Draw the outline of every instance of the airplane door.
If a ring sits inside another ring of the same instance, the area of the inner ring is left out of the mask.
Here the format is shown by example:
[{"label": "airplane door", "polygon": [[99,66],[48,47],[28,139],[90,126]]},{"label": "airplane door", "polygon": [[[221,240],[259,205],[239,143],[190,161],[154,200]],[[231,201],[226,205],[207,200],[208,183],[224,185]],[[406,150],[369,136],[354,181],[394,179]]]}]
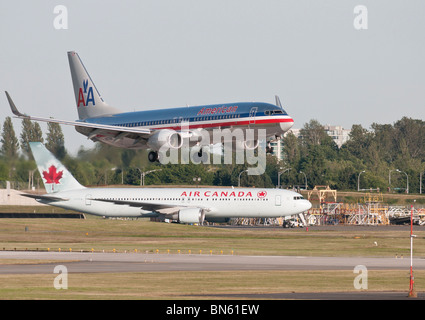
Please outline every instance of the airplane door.
[{"label": "airplane door", "polygon": [[281,206],[281,197],[280,195],[276,195],[275,200],[275,206]]},{"label": "airplane door", "polygon": [[87,196],[86,194],[85,201],[86,206],[90,206],[91,204],[92,195],[88,194]]},{"label": "airplane door", "polygon": [[251,125],[255,125],[255,120],[256,112],[258,111],[258,107],[252,107],[250,111],[249,118],[249,124]]}]

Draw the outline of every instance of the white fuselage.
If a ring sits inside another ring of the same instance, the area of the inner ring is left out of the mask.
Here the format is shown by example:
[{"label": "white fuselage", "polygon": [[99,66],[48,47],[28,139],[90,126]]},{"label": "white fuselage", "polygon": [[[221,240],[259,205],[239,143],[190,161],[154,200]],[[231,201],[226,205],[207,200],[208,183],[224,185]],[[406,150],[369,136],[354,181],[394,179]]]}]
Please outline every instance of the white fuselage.
[{"label": "white fuselage", "polygon": [[171,206],[177,208],[199,208],[205,211],[205,219],[212,218],[253,217],[262,218],[279,217],[297,214],[304,212],[311,208],[311,203],[296,192],[278,189],[242,188],[87,188],[60,192],[54,195],[68,200],[62,201],[49,202],[45,200],[38,200],[42,203],[95,215],[113,217],[149,217],[156,216],[160,214],[151,210],[143,210],[142,206],[134,206],[100,201],[95,199],[113,200],[149,204]]}]

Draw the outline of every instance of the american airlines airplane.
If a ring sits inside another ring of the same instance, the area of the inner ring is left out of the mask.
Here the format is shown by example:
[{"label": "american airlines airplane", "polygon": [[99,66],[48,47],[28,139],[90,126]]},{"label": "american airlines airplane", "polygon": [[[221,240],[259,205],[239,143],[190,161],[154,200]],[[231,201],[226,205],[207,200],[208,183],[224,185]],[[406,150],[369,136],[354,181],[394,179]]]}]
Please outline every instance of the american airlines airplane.
[{"label": "american airlines airplane", "polygon": [[47,193],[43,195],[27,194],[22,195],[35,199],[41,203],[95,215],[110,217],[160,217],[175,220],[181,223],[202,224],[205,220],[211,222],[224,222],[233,217],[269,218],[299,214],[311,208],[311,203],[296,192],[279,189],[241,188],[89,188],[83,187],[59,161],[39,142],[30,142],[31,149]]},{"label": "american airlines airplane", "polygon": [[[196,145],[201,136],[201,130],[226,129],[234,130],[239,128],[243,130],[250,129],[265,129],[267,142],[277,139],[294,125],[293,119],[285,112],[278,96],[275,97],[276,105],[259,102],[247,102],[229,103],[210,105],[128,112],[124,112],[107,104],[103,99],[77,53],[71,50],[68,55],[79,120],[71,121],[31,116],[21,113],[16,107],[8,93],[6,95],[13,113],[19,118],[27,118],[31,120],[49,122],[75,126],[76,130],[93,141],[98,141],[118,147],[136,149],[151,149],[148,157],[151,162],[158,161],[158,151],[166,149],[178,149],[182,147],[184,138],[190,138],[190,147]],[[241,144],[244,149],[256,149],[258,145],[258,139],[245,137]],[[187,134],[182,133],[182,126],[187,130]],[[272,151],[269,144],[267,151]]]}]

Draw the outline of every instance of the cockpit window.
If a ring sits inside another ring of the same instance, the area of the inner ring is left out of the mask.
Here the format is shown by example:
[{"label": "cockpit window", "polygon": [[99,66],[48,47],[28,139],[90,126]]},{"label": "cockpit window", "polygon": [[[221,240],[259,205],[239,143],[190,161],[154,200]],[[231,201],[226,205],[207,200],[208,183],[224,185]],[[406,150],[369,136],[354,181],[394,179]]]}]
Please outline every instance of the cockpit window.
[{"label": "cockpit window", "polygon": [[264,111],[265,115],[269,116],[272,115],[286,115],[286,112],[282,110],[278,109],[280,110],[266,110]]},{"label": "cockpit window", "polygon": [[294,196],[294,200],[302,200],[305,199],[301,196]]}]

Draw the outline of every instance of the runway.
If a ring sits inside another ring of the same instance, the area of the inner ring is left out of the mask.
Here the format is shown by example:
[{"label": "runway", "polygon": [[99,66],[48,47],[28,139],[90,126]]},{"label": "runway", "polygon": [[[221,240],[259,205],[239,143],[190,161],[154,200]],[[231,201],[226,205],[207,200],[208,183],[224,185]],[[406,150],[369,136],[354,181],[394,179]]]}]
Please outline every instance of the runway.
[{"label": "runway", "polygon": [[[0,273],[5,275],[22,274],[54,274],[54,268],[59,265],[65,265],[68,273],[110,273],[141,272],[216,271],[271,270],[348,270],[353,271],[356,266],[363,265],[369,270],[409,270],[410,264],[409,258],[345,257],[317,257],[295,256],[255,256],[191,254],[153,254],[131,253],[93,253],[59,252],[0,251],[0,262],[5,259],[20,260],[25,260],[25,264],[14,264],[15,262],[0,264]],[[220,294],[209,294],[191,295],[185,298],[216,299],[250,299],[331,300],[400,300],[407,299],[407,292],[379,292],[367,291],[355,292],[291,292]],[[425,259],[415,258],[413,262],[416,270],[425,270]],[[419,291],[417,299],[421,300],[425,299],[425,294]],[[29,262],[34,259],[34,263]]]},{"label": "runway", "polygon": [[[1,251],[0,259],[29,260],[35,260],[35,263],[17,264],[0,264],[0,274],[51,274],[55,266],[61,264],[65,265],[70,273],[111,273],[134,272],[161,272],[184,271],[221,271],[246,270],[352,270],[359,265],[363,265],[369,270],[379,269],[408,270],[410,266],[410,258],[344,257],[318,257],[296,256],[257,256],[225,255],[191,254],[159,254],[125,253],[88,253],[66,252],[29,252]],[[415,258],[413,262],[415,270],[425,270],[425,259]],[[45,264],[43,261],[54,261]]]}]

